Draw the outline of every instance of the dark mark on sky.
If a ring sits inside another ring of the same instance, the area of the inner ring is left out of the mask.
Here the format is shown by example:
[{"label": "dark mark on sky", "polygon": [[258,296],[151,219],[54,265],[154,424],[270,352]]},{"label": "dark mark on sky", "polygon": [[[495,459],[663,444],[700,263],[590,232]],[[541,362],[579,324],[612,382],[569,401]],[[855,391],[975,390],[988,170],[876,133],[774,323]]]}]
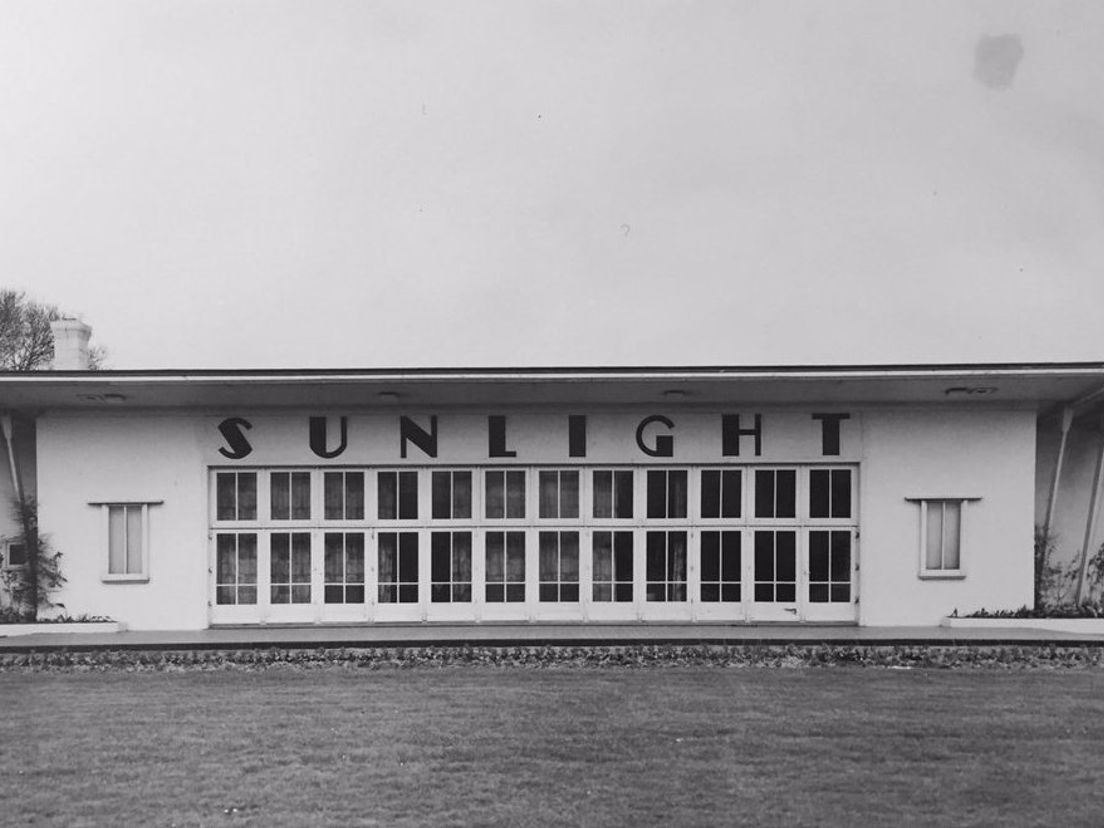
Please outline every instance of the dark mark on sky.
[{"label": "dark mark on sky", "polygon": [[1006,89],[1011,86],[1018,66],[1025,52],[1019,35],[982,36],[975,47],[975,66],[974,73],[977,80],[992,89]]}]

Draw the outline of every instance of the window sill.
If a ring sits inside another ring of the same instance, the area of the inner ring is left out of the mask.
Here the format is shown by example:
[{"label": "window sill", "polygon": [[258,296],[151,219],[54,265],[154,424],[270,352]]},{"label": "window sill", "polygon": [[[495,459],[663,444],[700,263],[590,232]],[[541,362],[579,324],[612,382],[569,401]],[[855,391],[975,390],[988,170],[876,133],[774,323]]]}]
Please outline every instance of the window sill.
[{"label": "window sill", "polygon": [[148,575],[142,574],[108,574],[101,576],[101,581],[105,583],[148,583],[150,579]]},{"label": "window sill", "polygon": [[918,573],[918,577],[923,580],[962,580],[966,578],[966,572],[959,570],[951,571],[926,571]]}]

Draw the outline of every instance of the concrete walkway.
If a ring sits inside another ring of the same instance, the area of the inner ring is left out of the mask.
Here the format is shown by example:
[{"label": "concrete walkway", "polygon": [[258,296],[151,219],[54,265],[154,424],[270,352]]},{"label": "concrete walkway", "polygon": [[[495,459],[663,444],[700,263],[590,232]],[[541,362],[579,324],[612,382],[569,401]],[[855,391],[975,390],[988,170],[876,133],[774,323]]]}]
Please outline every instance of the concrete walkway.
[{"label": "concrete walkway", "polygon": [[543,645],[583,646],[646,644],[697,644],[764,645],[825,643],[840,645],[943,645],[1104,646],[1104,635],[1086,635],[1017,628],[953,629],[942,627],[859,627],[851,625],[643,624],[519,624],[485,623],[468,625],[434,624],[374,624],[370,626],[256,626],[187,631],[127,631],[112,633],[38,633],[0,638],[0,653],[61,650],[134,649],[151,650],[176,649],[224,649],[456,646],[520,646]]}]

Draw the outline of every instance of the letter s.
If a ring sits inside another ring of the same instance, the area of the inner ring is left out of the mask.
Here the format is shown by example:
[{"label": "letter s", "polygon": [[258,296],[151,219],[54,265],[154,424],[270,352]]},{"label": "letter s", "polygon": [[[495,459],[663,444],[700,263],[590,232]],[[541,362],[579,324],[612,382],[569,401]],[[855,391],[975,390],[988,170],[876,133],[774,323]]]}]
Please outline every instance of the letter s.
[{"label": "letter s", "polygon": [[225,447],[219,447],[219,453],[230,459],[237,460],[242,459],[252,452],[252,447],[242,430],[243,428],[247,430],[252,428],[251,422],[239,417],[224,419],[217,427],[229,446],[229,450]]}]

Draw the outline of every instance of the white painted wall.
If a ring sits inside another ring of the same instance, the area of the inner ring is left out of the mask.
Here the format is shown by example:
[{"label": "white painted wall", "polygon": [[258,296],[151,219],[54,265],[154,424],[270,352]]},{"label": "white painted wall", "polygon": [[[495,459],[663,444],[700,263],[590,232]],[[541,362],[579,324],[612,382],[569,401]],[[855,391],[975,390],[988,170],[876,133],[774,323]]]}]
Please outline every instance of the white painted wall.
[{"label": "white painted wall", "polygon": [[[49,414],[38,420],[39,519],[41,530],[51,536],[54,547],[62,553],[62,570],[68,582],[56,595],[69,615],[90,614],[108,616],[136,629],[199,629],[207,626],[207,568],[205,475],[200,442],[210,436],[202,433],[200,417],[147,414],[107,416]],[[150,507],[149,581],[145,583],[105,583],[100,579],[107,566],[106,540],[100,507],[87,505],[96,501],[145,501],[162,500],[164,505]]]},{"label": "white painted wall", "polygon": [[[1033,410],[960,410],[853,410],[842,431],[842,461],[860,460],[860,622],[868,625],[935,624],[954,609],[1013,608],[1031,602],[1036,424]],[[198,629],[208,624],[207,466],[235,466],[219,453],[218,418],[207,414],[134,413],[109,415],[50,413],[38,420],[38,482],[41,524],[63,555],[63,570],[69,582],[58,596],[70,614],[106,614],[136,629]],[[386,441],[363,420],[350,419],[349,456],[323,462],[309,453],[305,412],[252,416],[255,452],[239,465],[356,463],[397,464],[397,414],[382,418],[390,424]],[[962,554],[967,577],[950,582],[919,579],[919,507],[906,497],[981,497],[971,508]],[[103,583],[107,547],[100,509],[91,501],[164,501],[151,509],[149,581],[145,583]],[[810,426],[807,411],[765,413],[764,462],[808,462],[820,456],[819,427]],[[665,462],[720,462],[716,414],[667,411],[676,424],[676,456]],[[439,464],[486,461],[485,418],[457,414],[454,430],[442,411]],[[550,440],[536,424],[547,415],[511,415],[510,445],[519,451],[517,462],[568,462],[565,433]],[[648,411],[594,417],[592,432],[604,461],[658,462],[639,455],[631,429]],[[794,423],[779,432],[779,441],[769,438],[775,423]],[[425,464],[426,458],[413,449],[409,463]],[[546,421],[562,431],[564,418],[556,416]],[[620,418],[631,430],[616,426]]]},{"label": "white painted wall", "polygon": [[[865,625],[934,624],[956,609],[962,614],[981,609],[1012,609],[1033,602],[1033,538],[1036,414],[1032,411],[931,410],[874,410],[863,413],[863,456],[860,480],[860,623]],[[968,520],[962,544],[962,566],[967,576],[958,580],[928,580],[919,578],[919,507],[909,497],[980,497],[968,506]]]}]

